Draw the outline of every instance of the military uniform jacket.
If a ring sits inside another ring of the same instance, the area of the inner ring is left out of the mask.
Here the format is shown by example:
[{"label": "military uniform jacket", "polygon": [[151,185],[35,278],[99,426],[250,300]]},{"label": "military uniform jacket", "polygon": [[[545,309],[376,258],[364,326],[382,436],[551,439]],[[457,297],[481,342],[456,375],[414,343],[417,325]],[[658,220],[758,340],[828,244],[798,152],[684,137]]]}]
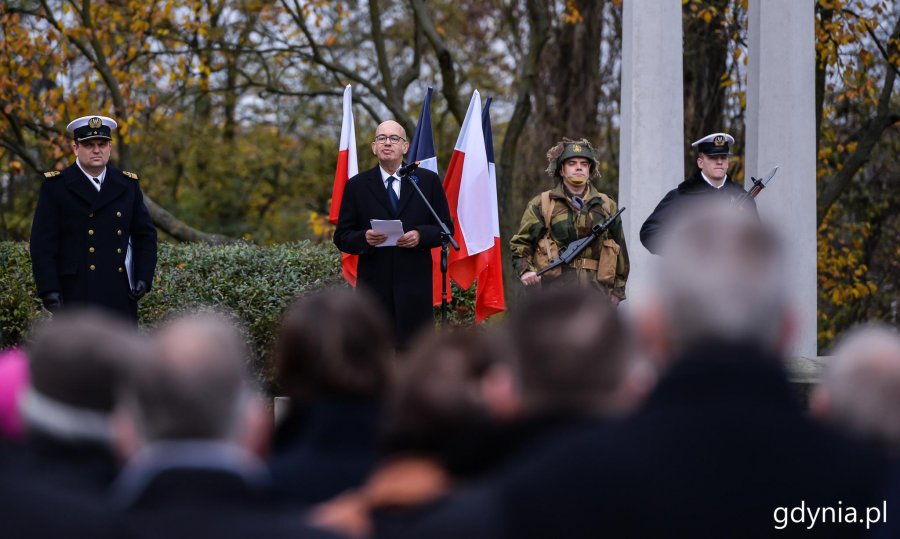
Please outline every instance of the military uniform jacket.
[{"label": "military uniform jacket", "polygon": [[[617,205],[611,198],[603,196],[590,183],[583,198],[584,202],[581,210],[576,210],[567,196],[561,181],[550,191],[551,209],[551,236],[556,241],[560,254],[572,242],[589,235],[593,226],[604,222],[618,210]],[[533,255],[539,239],[547,232],[541,207],[541,198],[539,194],[530,200],[523,215],[519,229],[509,242],[514,270],[519,277],[527,271],[538,271],[533,262]],[[611,292],[620,299],[625,299],[625,287],[629,272],[629,260],[621,220],[617,220],[578,257],[599,260],[601,247],[604,241],[611,239],[618,245],[615,274]],[[563,281],[577,277],[578,281],[597,283],[594,272],[588,269],[578,269],[566,266],[563,270]]]},{"label": "military uniform jacket", "polygon": [[[651,253],[658,254],[660,236],[671,223],[679,209],[704,196],[710,196],[721,197],[729,201],[734,201],[746,194],[743,188],[732,181],[730,176],[726,176],[724,185],[718,189],[709,184],[701,175],[701,171],[697,169],[694,174],[685,180],[675,189],[668,192],[643,224],[640,231],[640,238],[642,243]],[[742,207],[747,211],[751,211],[758,216],[755,201],[749,197]]]},{"label": "military uniform jacket", "polygon": [[[348,254],[358,254],[358,284],[371,292],[394,321],[394,334],[398,345],[404,346],[419,329],[433,323],[432,278],[432,261],[431,248],[440,246],[440,228],[412,186],[403,181],[397,211],[392,209],[379,167],[376,166],[349,179],[345,187],[337,225],[333,240],[338,249]],[[420,240],[415,248],[373,247],[366,242],[365,233],[371,226],[370,219],[401,219],[404,231],[419,230]],[[429,170],[420,168],[411,176],[450,231],[454,229],[447,200],[438,176]]]},{"label": "military uniform jacket", "polygon": [[137,305],[128,296],[130,289],[125,264],[129,236],[132,244],[132,277],[134,281],[142,280],[151,286],[157,259],[157,234],[144,202],[136,174],[123,172],[108,165],[100,192],[95,189],[76,163],[59,173],[47,173],[41,189],[32,227],[30,247],[33,271],[39,296],[54,291],[62,293],[64,306],[86,304],[106,308],[137,320]]}]

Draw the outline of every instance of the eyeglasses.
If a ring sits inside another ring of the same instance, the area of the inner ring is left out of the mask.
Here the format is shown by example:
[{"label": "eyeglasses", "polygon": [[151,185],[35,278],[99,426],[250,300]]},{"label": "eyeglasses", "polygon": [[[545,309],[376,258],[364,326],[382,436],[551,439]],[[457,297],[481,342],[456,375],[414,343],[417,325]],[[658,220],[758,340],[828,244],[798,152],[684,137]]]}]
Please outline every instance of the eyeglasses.
[{"label": "eyeglasses", "polygon": [[379,135],[375,137],[374,142],[378,144],[384,144],[388,141],[394,144],[398,144],[402,141],[406,142],[406,139],[396,135],[387,136],[385,135]]}]

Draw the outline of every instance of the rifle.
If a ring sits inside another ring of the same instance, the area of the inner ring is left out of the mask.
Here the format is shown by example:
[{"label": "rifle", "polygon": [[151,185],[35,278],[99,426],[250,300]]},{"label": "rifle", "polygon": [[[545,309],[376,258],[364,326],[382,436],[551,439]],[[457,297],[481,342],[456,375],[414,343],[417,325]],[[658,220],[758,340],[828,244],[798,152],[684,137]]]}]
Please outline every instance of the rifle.
[{"label": "rifle", "polygon": [[760,179],[751,177],[753,185],[749,192],[746,192],[733,201],[733,206],[739,208],[745,204],[747,200],[754,198],[763,190],[775,175],[779,167],[775,166],[767,175]]},{"label": "rifle", "polygon": [[626,208],[622,207],[613,215],[604,222],[593,226],[590,234],[585,237],[570,243],[562,253],[546,267],[537,272],[538,277],[539,276],[563,264],[569,264],[596,238],[598,238],[604,231],[610,227],[613,223]]}]

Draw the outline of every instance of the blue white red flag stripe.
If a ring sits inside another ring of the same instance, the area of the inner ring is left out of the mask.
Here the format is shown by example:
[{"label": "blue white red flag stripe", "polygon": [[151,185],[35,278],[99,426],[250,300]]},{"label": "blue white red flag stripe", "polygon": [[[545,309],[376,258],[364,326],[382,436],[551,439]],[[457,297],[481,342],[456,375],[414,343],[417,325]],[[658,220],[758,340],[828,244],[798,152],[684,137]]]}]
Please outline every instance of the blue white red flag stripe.
[{"label": "blue white red flag stripe", "polygon": [[427,169],[440,175],[437,163],[437,159],[433,135],[431,115],[431,100],[433,92],[433,88],[428,86],[425,99],[414,134],[411,140],[410,147],[407,156],[408,162],[419,161],[419,167]]},{"label": "blue white red flag stripe", "polygon": [[450,251],[449,275],[461,288],[468,289],[477,279],[479,283],[476,291],[476,321],[480,322],[490,315],[505,309],[502,284],[502,267],[500,262],[499,223],[497,206],[496,181],[491,174],[479,93],[474,91],[444,179],[444,188],[457,232],[455,237],[460,245],[460,251]]}]

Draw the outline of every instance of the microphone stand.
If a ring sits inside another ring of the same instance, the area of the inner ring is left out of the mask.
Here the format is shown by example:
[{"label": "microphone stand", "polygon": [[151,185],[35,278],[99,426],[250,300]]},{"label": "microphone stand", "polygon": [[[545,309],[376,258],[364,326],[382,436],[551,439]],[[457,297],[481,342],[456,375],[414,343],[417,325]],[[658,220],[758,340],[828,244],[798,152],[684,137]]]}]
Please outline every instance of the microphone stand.
[{"label": "microphone stand", "polygon": [[447,279],[449,246],[452,245],[455,250],[459,251],[459,244],[453,239],[452,234],[445,223],[439,217],[433,207],[423,193],[416,182],[410,179],[411,174],[418,166],[418,162],[403,166],[398,172],[401,182],[405,179],[410,186],[411,184],[432,215],[435,222],[441,227],[441,251],[440,266],[442,283],[441,290],[441,326],[446,327],[448,323]]}]

